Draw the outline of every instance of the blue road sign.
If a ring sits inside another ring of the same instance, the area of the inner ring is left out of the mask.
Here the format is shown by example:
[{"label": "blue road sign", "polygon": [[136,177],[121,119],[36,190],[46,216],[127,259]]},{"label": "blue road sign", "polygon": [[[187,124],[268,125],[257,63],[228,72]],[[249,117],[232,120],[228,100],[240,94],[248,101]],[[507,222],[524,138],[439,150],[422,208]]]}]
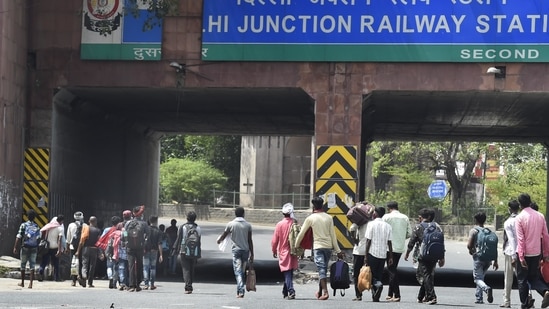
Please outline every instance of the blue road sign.
[{"label": "blue road sign", "polygon": [[441,199],[445,198],[448,192],[448,189],[445,181],[443,180],[434,180],[429,186],[427,192],[428,192],[428,196],[432,199]]}]

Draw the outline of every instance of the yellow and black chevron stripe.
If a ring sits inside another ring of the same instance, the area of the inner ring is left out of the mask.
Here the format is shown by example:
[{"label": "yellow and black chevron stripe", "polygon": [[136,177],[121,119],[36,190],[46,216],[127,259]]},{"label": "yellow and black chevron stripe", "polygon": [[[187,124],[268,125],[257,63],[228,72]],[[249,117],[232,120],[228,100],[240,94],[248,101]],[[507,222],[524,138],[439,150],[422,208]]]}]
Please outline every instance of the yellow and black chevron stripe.
[{"label": "yellow and black chevron stripe", "polygon": [[316,195],[324,195],[325,201],[331,200],[335,202],[335,206],[327,209],[327,213],[333,216],[334,223],[336,230],[336,234],[340,248],[344,249],[353,248],[353,242],[348,231],[351,223],[347,218],[346,214],[350,206],[354,205],[357,187],[357,146],[317,146],[317,162],[315,191]]},{"label": "yellow and black chevron stripe", "polygon": [[36,213],[36,217],[35,222],[41,227],[48,223],[48,209],[49,177],[49,163],[50,151],[46,148],[29,148],[25,150],[24,167],[23,208],[23,221],[27,221],[26,213],[29,209],[33,209]]}]

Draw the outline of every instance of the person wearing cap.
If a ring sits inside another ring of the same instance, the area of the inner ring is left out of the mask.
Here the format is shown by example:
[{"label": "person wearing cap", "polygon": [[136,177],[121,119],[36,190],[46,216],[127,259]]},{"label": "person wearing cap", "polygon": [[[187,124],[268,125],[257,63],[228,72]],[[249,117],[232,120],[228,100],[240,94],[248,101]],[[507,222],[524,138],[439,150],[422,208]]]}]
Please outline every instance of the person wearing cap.
[{"label": "person wearing cap", "polygon": [[298,268],[298,257],[291,254],[289,239],[289,236],[292,225],[296,221],[294,215],[294,206],[290,203],[285,203],[282,208],[283,219],[276,224],[271,242],[271,246],[274,258],[278,258],[280,271],[281,271],[284,277],[284,283],[282,292],[284,299],[295,299],[295,290],[293,284],[293,271]]},{"label": "person wearing cap", "polygon": [[[70,255],[71,261],[78,248],[77,247],[80,241],[80,237],[79,228],[80,232],[84,223],[84,214],[80,211],[76,211],[73,216],[75,221],[69,224],[67,229],[66,246],[66,250]],[[77,279],[81,274],[82,261],[80,255],[78,255],[78,274],[70,276],[72,281],[71,286],[76,286]]]},{"label": "person wearing cap", "polygon": [[313,238],[313,248],[314,260],[319,272],[319,289],[315,296],[319,300],[327,300],[329,296],[327,284],[327,272],[328,264],[332,255],[333,250],[341,260],[344,258],[344,253],[340,250],[335,232],[333,218],[323,210],[324,200],[320,197],[314,197],[311,202],[313,206],[313,213],[304,220],[302,227],[296,241],[296,247],[300,247],[303,240],[309,228],[312,228]]}]

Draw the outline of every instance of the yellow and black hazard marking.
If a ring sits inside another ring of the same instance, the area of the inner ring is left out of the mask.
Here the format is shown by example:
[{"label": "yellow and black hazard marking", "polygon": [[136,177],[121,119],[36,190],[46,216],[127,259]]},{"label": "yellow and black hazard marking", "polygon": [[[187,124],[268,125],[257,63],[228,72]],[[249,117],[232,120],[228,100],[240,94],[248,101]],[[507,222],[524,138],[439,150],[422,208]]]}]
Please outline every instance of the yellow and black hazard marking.
[{"label": "yellow and black hazard marking", "polygon": [[350,206],[354,205],[357,187],[357,146],[319,146],[317,149],[317,162],[315,190],[316,195],[323,196],[326,203],[326,207],[327,213],[333,216],[334,223],[336,230],[336,234],[340,248],[344,249],[353,248],[353,242],[348,231],[351,223],[347,218],[346,214]]},{"label": "yellow and black hazard marking", "polygon": [[45,148],[29,148],[25,150],[24,167],[23,208],[23,221],[27,221],[26,212],[32,208],[36,213],[35,222],[41,227],[48,223],[48,211],[49,177],[49,149]]}]

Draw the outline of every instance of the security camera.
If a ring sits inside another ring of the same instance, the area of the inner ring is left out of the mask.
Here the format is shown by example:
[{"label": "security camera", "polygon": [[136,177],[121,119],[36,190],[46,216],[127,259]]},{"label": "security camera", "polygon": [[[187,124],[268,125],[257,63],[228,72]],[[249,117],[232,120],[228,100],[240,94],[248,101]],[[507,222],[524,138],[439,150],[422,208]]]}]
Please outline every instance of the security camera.
[{"label": "security camera", "polygon": [[169,66],[176,69],[176,72],[181,72],[179,71],[183,70],[184,66],[181,64],[177,62],[172,62],[168,65],[171,65]]},{"label": "security camera", "polygon": [[487,71],[487,73],[492,74],[500,74],[501,72],[501,70],[495,67],[489,67]]}]

